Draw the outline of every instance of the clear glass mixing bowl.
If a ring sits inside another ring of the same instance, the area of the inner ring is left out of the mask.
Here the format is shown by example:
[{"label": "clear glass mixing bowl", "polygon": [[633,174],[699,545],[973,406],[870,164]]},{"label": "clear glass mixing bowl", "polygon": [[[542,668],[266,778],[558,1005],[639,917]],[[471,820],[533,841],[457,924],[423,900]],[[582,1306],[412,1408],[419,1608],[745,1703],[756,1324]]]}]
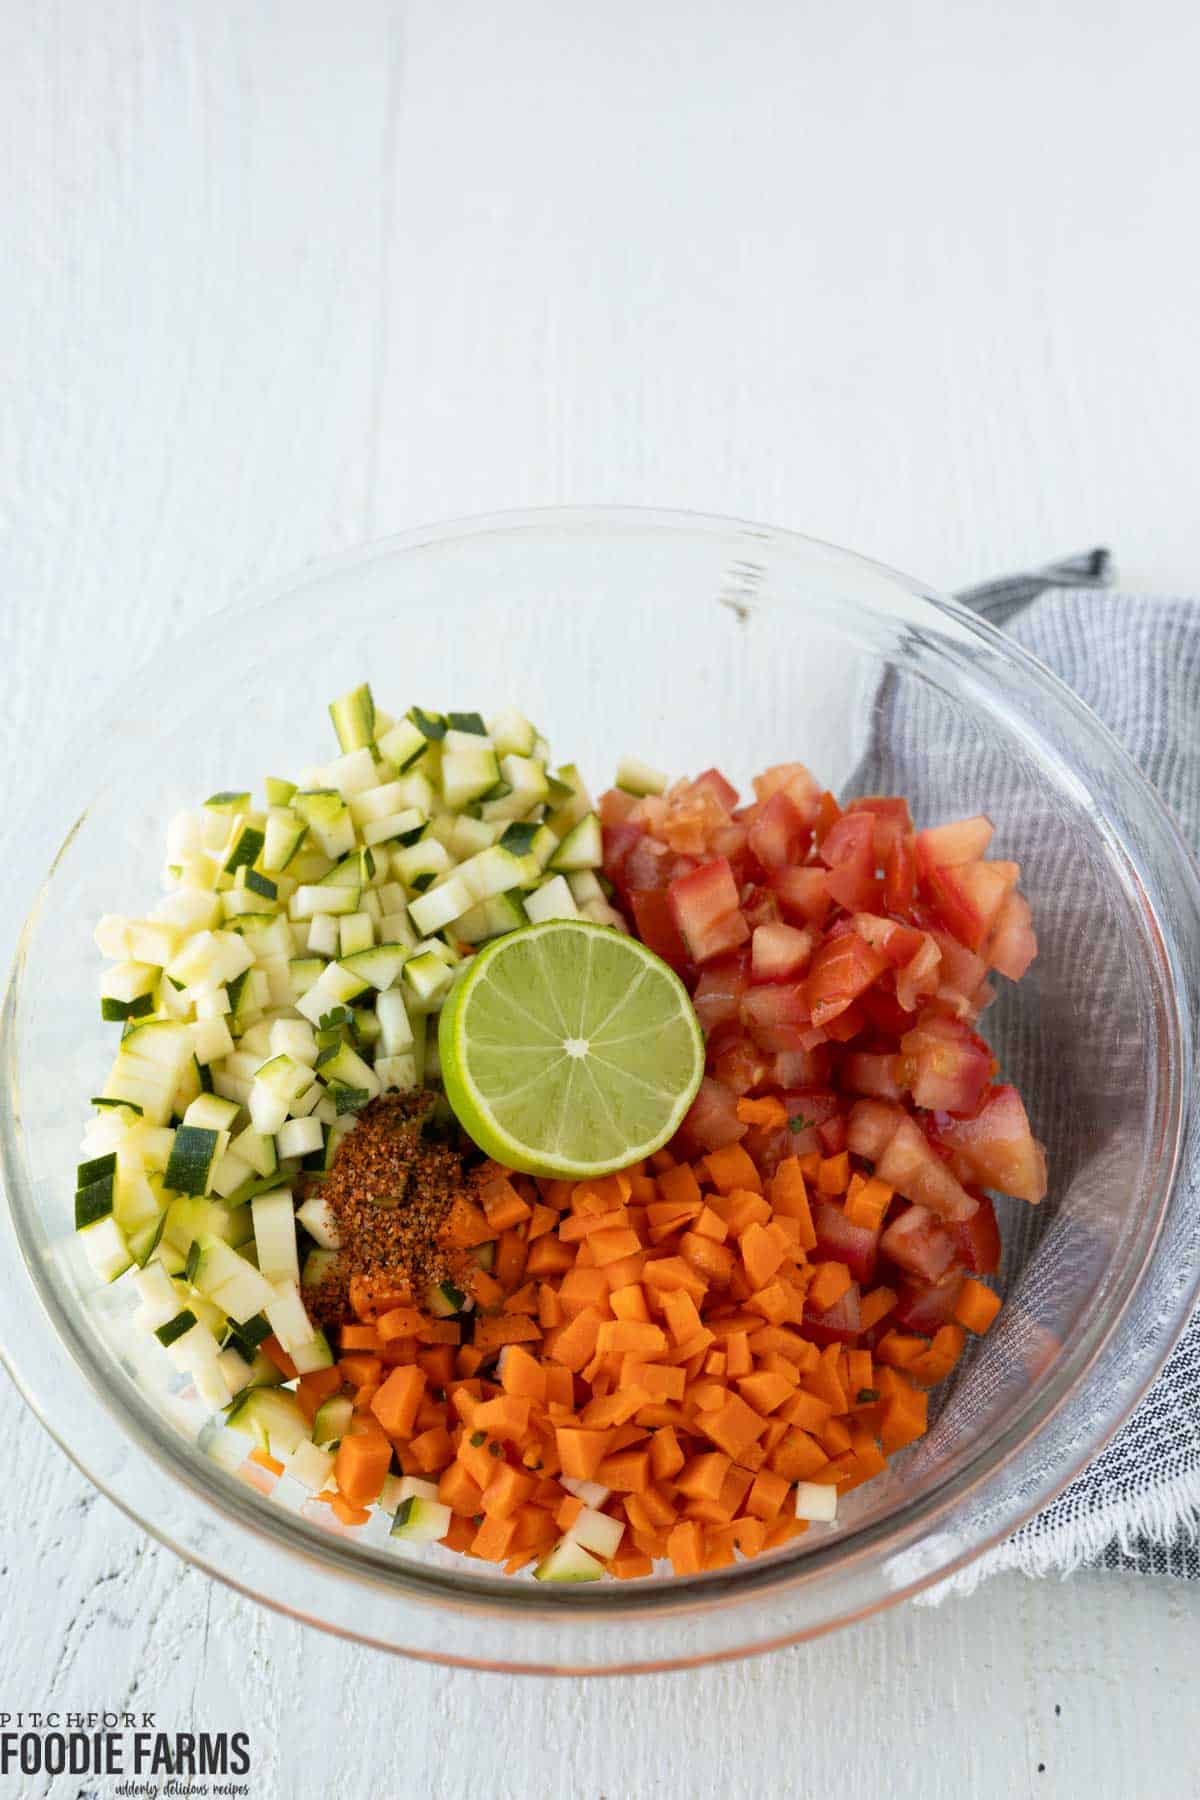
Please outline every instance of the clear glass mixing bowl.
[{"label": "clear glass mixing bowl", "polygon": [[[678,1665],[766,1648],[852,1621],[945,1575],[1014,1528],[1080,1469],[1144,1391],[1186,1318],[1200,1282],[1200,1204],[1179,1170],[1200,1154],[1194,1062],[1200,976],[1200,888],[1171,818],[1106,731],[1046,670],[981,621],[888,569],[797,535],[721,519],[608,510],[509,515],[414,532],[339,558],[253,605],[236,605],[138,674],[119,701],[72,740],[69,758],[34,810],[19,863],[46,875],[24,930],[4,1012],[0,1133],[8,1211],[3,1234],[3,1348],[13,1376],[47,1428],[100,1488],[176,1551],[247,1593],[334,1631],[429,1659],[508,1669],[592,1671]],[[72,1177],[81,1125],[111,1054],[111,1029],[99,1025],[92,926],[99,913],[142,911],[157,890],[166,818],[206,793],[298,769],[330,753],[325,702],[367,676],[384,706],[522,707],[601,789],[623,750],[679,773],[718,763],[737,782],[772,761],[803,759],[837,790],[905,781],[920,822],[985,810],[995,819],[999,854],[1021,860],[1042,946],[1031,973],[989,1012],[987,1027],[1050,1149],[1051,1192],[1041,1209],[1005,1206],[1007,1308],[959,1372],[927,1437],[847,1503],[838,1522],[761,1561],[693,1579],[660,1578],[557,1593],[439,1552],[406,1556],[381,1533],[350,1534],[285,1482],[266,1498],[197,1446],[203,1414],[172,1386],[166,1357],[131,1340],[122,1285],[97,1290],[72,1238]]]}]

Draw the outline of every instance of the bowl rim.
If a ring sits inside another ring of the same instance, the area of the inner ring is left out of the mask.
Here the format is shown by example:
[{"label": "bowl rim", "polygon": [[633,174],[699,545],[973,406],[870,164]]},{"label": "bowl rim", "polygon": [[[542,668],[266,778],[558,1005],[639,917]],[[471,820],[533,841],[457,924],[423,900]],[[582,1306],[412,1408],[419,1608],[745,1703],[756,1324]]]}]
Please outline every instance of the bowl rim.
[{"label": "bowl rim", "polygon": [[[928,604],[1030,675],[1092,735],[1101,734],[1156,815],[1200,897],[1200,869],[1167,808],[1107,727],[1050,669],[970,610],[874,559],[799,532],[718,515],[665,509],[602,506],[535,508],[447,520],[368,541],[306,565],[194,626],[135,674],[137,682],[166,657],[177,658],[190,642],[206,642],[233,611],[245,625],[248,607],[257,614],[364,564],[482,539],[527,533],[606,534],[616,531],[708,537],[748,534],[802,556],[816,550],[881,575],[910,601]],[[564,1609],[539,1589],[527,1600],[525,1583],[505,1589],[460,1574],[428,1583],[415,1566],[360,1548],[347,1555],[326,1535],[252,1499],[243,1486],[208,1465],[201,1480],[195,1459],[157,1444],[104,1389],[54,1316],[63,1312],[44,1272],[29,1263],[16,1230],[24,1271],[52,1328],[54,1345],[86,1379],[93,1402],[144,1450],[160,1475],[219,1517],[225,1527],[268,1539],[287,1559],[302,1558],[377,1589],[380,1575],[407,1601],[527,1620],[564,1620]],[[604,1584],[604,1592],[571,1595],[571,1612],[582,1622],[626,1625],[683,1612],[717,1611],[872,1559],[895,1530],[895,1511],[827,1547],[691,1578],[666,1578],[652,1583]],[[816,1635],[944,1579],[1007,1537],[1069,1483],[1134,1409],[1182,1330],[1200,1284],[1200,1270],[1137,1388],[1077,1454],[1040,1485],[1031,1500],[961,1552],[891,1588],[871,1605],[774,1638],[690,1657],[587,1665],[587,1672],[672,1667],[746,1654]],[[1154,1259],[1177,1176],[1189,1096],[1181,1091],[1172,1103],[1173,1150],[1165,1176],[1159,1171],[1160,1204],[1142,1262],[1129,1276],[1121,1300],[1050,1405],[979,1449],[951,1480],[922,1503],[918,1543],[933,1532],[944,1514],[1005,1467],[1031,1439],[1041,1434],[1083,1385],[1120,1324]],[[26,1403],[85,1475],[145,1530],[225,1583],[276,1609],[304,1618],[280,1598],[237,1580],[197,1549],[162,1530],[138,1503],[96,1473],[94,1460],[65,1439],[7,1342],[0,1353]],[[21,968],[44,892],[81,821],[77,820],[60,846],[21,931],[0,1027],[0,1042],[9,1061],[15,1056]],[[341,1632],[408,1655],[461,1666],[551,1672],[540,1665],[426,1653],[375,1635]],[[1175,1042],[1189,1038],[1175,979],[1164,990],[1174,1002]],[[21,1183],[6,1135],[3,1166],[6,1190]],[[120,692],[86,722],[96,725],[120,703]],[[6,1090],[0,1098],[0,1114],[19,1131]],[[328,1631],[342,1629],[326,1619],[312,1619]]]}]

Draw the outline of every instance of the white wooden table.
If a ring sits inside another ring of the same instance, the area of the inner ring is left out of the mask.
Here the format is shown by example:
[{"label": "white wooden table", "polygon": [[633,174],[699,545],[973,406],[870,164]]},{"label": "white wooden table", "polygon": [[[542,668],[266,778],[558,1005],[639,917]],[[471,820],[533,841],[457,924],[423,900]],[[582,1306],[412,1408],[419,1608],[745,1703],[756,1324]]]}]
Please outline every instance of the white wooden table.
[{"label": "white wooden table", "polygon": [[[1200,406],[1197,67],[1200,15],[1184,0],[884,4],[582,0],[106,0],[9,0],[0,10],[0,366],[0,744],[10,791],[60,751],[76,717],[144,655],[245,590],[355,540],[441,516],[566,500],[682,505],[767,519],[855,545],[947,586],[1096,542],[1112,542],[1129,586],[1200,591],[1195,425]],[[390,1661],[276,1620],[185,1568],[97,1499],[6,1389],[2,1391],[0,1707],[129,1703],[152,1707],[171,1728],[250,1728],[256,1800],[315,1796],[729,1796],[1128,1796],[1199,1793],[1194,1678],[1200,1595],[1189,1588],[1086,1575],[1066,1585],[1006,1579],[936,1612],[911,1607],[810,1648],[696,1675],[578,1684],[446,1673]]]}]

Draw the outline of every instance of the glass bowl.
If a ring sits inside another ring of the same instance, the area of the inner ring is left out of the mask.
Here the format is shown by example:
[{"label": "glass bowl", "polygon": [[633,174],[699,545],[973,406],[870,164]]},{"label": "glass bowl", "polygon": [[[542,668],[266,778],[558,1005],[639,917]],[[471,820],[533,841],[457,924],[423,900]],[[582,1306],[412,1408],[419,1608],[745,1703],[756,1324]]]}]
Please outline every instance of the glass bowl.
[{"label": "glass bowl", "polygon": [[[119,700],[72,740],[69,757],[33,812],[19,866],[45,875],[24,929],[4,1011],[0,1127],[8,1216],[3,1238],[3,1349],[16,1381],[43,1422],[94,1483],[166,1544],[242,1591],[336,1632],[424,1658],[481,1667],[578,1672],[682,1665],[782,1645],[862,1616],[946,1575],[1018,1526],[1089,1460],[1146,1388],[1186,1318],[1200,1282],[1199,1202],[1178,1173],[1199,1152],[1194,1061],[1200,958],[1200,886],[1169,815],[1103,726],[1038,663],[972,615],[882,566],[794,534],[716,518],[603,509],[510,515],[420,530],[343,556],[251,605],[235,605],[135,675]],[[1039,1209],[1004,1203],[1006,1309],[939,1398],[930,1434],[845,1503],[840,1520],[759,1561],[695,1578],[656,1578],[559,1592],[436,1551],[408,1555],[372,1527],[352,1535],[286,1480],[265,1497],[202,1447],[204,1415],[153,1343],[131,1343],[123,1284],[97,1289],[72,1237],[72,1172],[88,1102],[111,1055],[111,1031],[98,1023],[92,925],[100,912],[139,913],[157,891],[167,817],[209,792],[296,770],[331,753],[325,702],[367,676],[385,707],[521,707],[599,790],[627,750],[679,774],[718,763],[736,783],[774,761],[802,759],[838,791],[906,790],[920,823],[986,810],[997,824],[996,851],[1020,861],[1042,948],[1030,974],[989,1011],[987,1031],[1050,1147],[1051,1193]]]}]

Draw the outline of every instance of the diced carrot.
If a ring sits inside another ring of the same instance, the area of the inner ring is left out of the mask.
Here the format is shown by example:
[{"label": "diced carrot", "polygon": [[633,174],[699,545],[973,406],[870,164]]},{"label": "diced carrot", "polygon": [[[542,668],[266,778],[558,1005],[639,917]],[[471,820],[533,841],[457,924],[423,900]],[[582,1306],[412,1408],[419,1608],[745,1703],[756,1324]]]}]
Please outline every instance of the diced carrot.
[{"label": "diced carrot", "polygon": [[815,1435],[829,1458],[838,1457],[851,1448],[851,1439],[849,1431],[839,1418],[831,1417]]},{"label": "diced carrot", "polygon": [[348,1324],[343,1325],[340,1330],[340,1343],[342,1351],[364,1351],[374,1353],[379,1350],[380,1336],[375,1326],[367,1324]]},{"label": "diced carrot", "polygon": [[565,1325],[555,1330],[547,1341],[547,1354],[553,1360],[576,1372],[582,1370],[595,1354],[599,1329],[603,1321],[599,1312],[593,1307],[588,1306],[581,1311]]},{"label": "diced carrot", "polygon": [[603,1213],[583,1212],[562,1221],[559,1226],[559,1237],[562,1242],[579,1242],[599,1231],[628,1228],[630,1221],[629,1213],[625,1207],[619,1207]]},{"label": "diced carrot", "polygon": [[552,1329],[563,1322],[564,1316],[558,1293],[548,1282],[540,1282],[538,1288],[538,1307],[537,1312],[538,1322],[544,1331]]},{"label": "diced carrot", "polygon": [[575,1262],[575,1252],[571,1244],[563,1244],[556,1233],[548,1233],[529,1245],[525,1266],[525,1274],[530,1277],[542,1278],[569,1270]]},{"label": "diced carrot", "polygon": [[768,1527],[764,1549],[774,1549],[804,1534],[807,1529],[807,1521],[800,1520],[785,1511]]},{"label": "diced carrot", "polygon": [[536,1484],[533,1478],[504,1461],[498,1459],[491,1479],[483,1493],[482,1510],[487,1515],[509,1519],[533,1494]]},{"label": "diced carrot", "polygon": [[728,1194],[738,1187],[760,1192],[762,1185],[758,1170],[747,1152],[740,1144],[734,1143],[710,1152],[701,1161],[710,1181],[720,1192]]},{"label": "diced carrot", "polygon": [[848,1152],[843,1151],[835,1155],[822,1159],[818,1172],[817,1183],[818,1192],[827,1197],[831,1197],[843,1194],[846,1190],[850,1177],[850,1168]]},{"label": "diced carrot", "polygon": [[701,1417],[702,1428],[707,1436],[736,1461],[745,1461],[747,1452],[756,1441],[766,1422],[737,1395],[729,1395],[721,1407],[713,1412],[706,1412]]},{"label": "diced carrot", "polygon": [[561,1532],[567,1532],[583,1509],[583,1501],[573,1494],[567,1494],[560,1504],[554,1515],[556,1525]]},{"label": "diced carrot", "polygon": [[407,1285],[393,1278],[356,1274],[351,1276],[349,1286],[349,1299],[351,1310],[358,1319],[367,1322],[375,1322],[381,1315],[398,1306],[411,1305],[413,1296]]},{"label": "diced carrot", "polygon": [[1000,1296],[976,1279],[969,1277],[964,1282],[954,1309],[953,1316],[958,1323],[977,1335],[986,1333],[1000,1310],[1002,1302]]},{"label": "diced carrot", "polygon": [[496,1244],[494,1263],[494,1275],[506,1294],[510,1294],[518,1288],[525,1276],[529,1247],[515,1229],[507,1229],[501,1235]]},{"label": "diced carrot", "polygon": [[424,1371],[431,1387],[445,1389],[453,1382],[455,1375],[455,1346],[446,1344],[423,1347],[416,1356],[417,1363]]},{"label": "diced carrot", "polygon": [[295,1379],[298,1372],[292,1359],[283,1350],[276,1337],[272,1334],[264,1339],[261,1346],[263,1352],[287,1380]]},{"label": "diced carrot", "polygon": [[[848,1401],[832,1359],[823,1354],[819,1359],[816,1367],[806,1372],[802,1378],[802,1386],[828,1405],[832,1414],[841,1415],[848,1411]],[[827,1347],[837,1350],[837,1345]]]},{"label": "diced carrot", "polygon": [[655,1480],[660,1482],[676,1475],[683,1466],[685,1459],[674,1428],[668,1424],[656,1432],[652,1441],[650,1451],[652,1469]]},{"label": "diced carrot", "polygon": [[421,1470],[432,1473],[440,1471],[451,1462],[453,1455],[453,1446],[449,1433],[444,1426],[436,1426],[428,1429],[412,1439],[408,1446],[408,1453]]},{"label": "diced carrot", "polygon": [[334,1472],[339,1495],[348,1506],[362,1507],[372,1505],[378,1498],[391,1462],[392,1449],[386,1438],[378,1438],[371,1434],[343,1436],[335,1457]]},{"label": "diced carrot", "polygon": [[538,1283],[530,1281],[518,1289],[505,1300],[502,1310],[507,1313],[517,1313],[536,1314],[538,1310]]},{"label": "diced carrot", "polygon": [[808,1301],[817,1311],[827,1311],[846,1293],[852,1284],[851,1272],[846,1264],[838,1261],[830,1261],[819,1264],[808,1290]]},{"label": "diced carrot", "polygon": [[[473,1376],[485,1360],[484,1352],[476,1343],[459,1347],[455,1357],[456,1372],[465,1378]],[[478,1324],[475,1329],[478,1334]]]},{"label": "diced carrot", "polygon": [[493,1239],[510,1227],[529,1219],[533,1210],[520,1196],[506,1176],[498,1175],[481,1185],[479,1196]]},{"label": "diced carrot", "polygon": [[417,1412],[426,1387],[425,1372],[415,1365],[394,1369],[380,1387],[371,1404],[371,1411],[390,1437],[407,1437],[411,1435]]},{"label": "diced carrot", "polygon": [[685,1463],[675,1479],[680,1491],[691,1498],[715,1500],[719,1497],[725,1477],[732,1465],[730,1456],[719,1452],[710,1452],[694,1456]]},{"label": "diced carrot", "polygon": [[495,1437],[518,1443],[524,1439],[528,1431],[531,1405],[530,1399],[504,1392],[476,1407],[472,1422],[474,1429],[483,1430]]},{"label": "diced carrot", "polygon": [[768,1522],[778,1515],[790,1490],[790,1482],[777,1472],[764,1468],[759,1471],[755,1477],[746,1502],[746,1510],[751,1514]]},{"label": "diced carrot", "polygon": [[542,1334],[540,1326],[533,1320],[523,1315],[503,1315],[478,1320],[474,1328],[474,1348],[485,1353],[501,1348],[505,1345],[540,1341]]},{"label": "diced carrot", "polygon": [[793,1156],[780,1163],[772,1179],[771,1188],[771,1201],[774,1212],[778,1215],[795,1219],[800,1225],[799,1246],[806,1251],[816,1247],[816,1235],[812,1220],[806,1185],[800,1161]]},{"label": "diced carrot", "polygon": [[461,1462],[452,1462],[441,1474],[438,1485],[438,1499],[456,1514],[472,1517],[481,1510],[482,1490]]},{"label": "diced carrot", "polygon": [[769,1414],[791,1397],[795,1390],[795,1379],[767,1371],[740,1378],[736,1384],[743,1399],[756,1411],[764,1415]]},{"label": "diced carrot", "polygon": [[748,1224],[738,1238],[739,1251],[751,1286],[755,1291],[766,1287],[784,1260],[785,1253],[777,1238],[767,1231],[761,1223]]},{"label": "diced carrot", "polygon": [[256,1464],[277,1477],[283,1475],[285,1466],[282,1462],[270,1456],[268,1452],[256,1447],[248,1453],[248,1460]]},{"label": "diced carrot", "polygon": [[609,1303],[616,1318],[644,1322],[650,1322],[650,1317],[644,1289],[639,1282],[613,1291],[609,1297]]},{"label": "diced carrot", "polygon": [[793,1426],[775,1447],[768,1460],[771,1469],[789,1482],[809,1479],[812,1473],[824,1466],[828,1459],[820,1444],[806,1431]]},{"label": "diced carrot", "polygon": [[718,1243],[723,1243],[729,1234],[729,1224],[708,1205],[702,1207],[694,1222],[693,1229],[700,1236],[709,1238]]},{"label": "diced carrot", "polygon": [[923,1434],[927,1427],[927,1397],[924,1392],[913,1390],[905,1397],[896,1396],[885,1402],[881,1416],[880,1429],[880,1446],[887,1456],[903,1448]]},{"label": "diced carrot", "polygon": [[503,1562],[509,1554],[516,1528],[513,1518],[485,1514],[482,1524],[477,1531],[469,1547],[469,1554],[493,1562]]},{"label": "diced carrot", "polygon": [[748,1125],[761,1127],[768,1130],[780,1130],[787,1126],[789,1118],[787,1110],[781,1101],[773,1097],[754,1099],[747,1096],[738,1100],[736,1110],[739,1121]]},{"label": "diced carrot", "polygon": [[680,1256],[652,1259],[646,1263],[642,1277],[643,1285],[661,1294],[676,1291],[686,1292],[697,1305],[703,1302],[708,1290],[708,1281]]},{"label": "diced carrot", "polygon": [[607,1395],[594,1397],[585,1407],[581,1415],[582,1424],[588,1429],[605,1430],[626,1424],[651,1397],[644,1388],[621,1388]]},{"label": "diced carrot", "polygon": [[910,1364],[907,1371],[911,1379],[925,1386],[934,1386],[949,1374],[961,1356],[965,1343],[965,1331],[961,1324],[954,1322],[940,1327],[924,1354]]},{"label": "diced carrot", "polygon": [[316,1412],[324,1401],[339,1390],[342,1385],[341,1371],[337,1366],[311,1372],[299,1378],[296,1390],[296,1397],[310,1424],[315,1418]]},{"label": "diced carrot", "polygon": [[653,1574],[653,1563],[650,1557],[643,1552],[631,1541],[623,1540],[608,1566],[611,1573],[618,1579],[635,1579]]},{"label": "diced carrot", "polygon": [[471,1518],[457,1514],[452,1518],[450,1527],[441,1541],[444,1546],[460,1554],[468,1553],[475,1534],[476,1528]]},{"label": "diced carrot", "polygon": [[527,1242],[531,1243],[555,1229],[558,1223],[558,1214],[548,1206],[538,1203],[533,1208],[527,1231]]},{"label": "diced carrot", "polygon": [[442,1240],[448,1247],[468,1249],[495,1238],[496,1234],[484,1212],[461,1196],[457,1196],[453,1202],[445,1225],[442,1232]]},{"label": "diced carrot", "polygon": [[740,1237],[749,1224],[756,1223],[764,1226],[771,1219],[771,1205],[759,1190],[737,1189],[725,1198],[724,1216],[731,1236]]},{"label": "diced carrot", "polygon": [[658,1324],[651,1322],[626,1319],[601,1321],[597,1328],[596,1349],[603,1355],[618,1353],[632,1354],[651,1360],[665,1352],[668,1347],[666,1335]]},{"label": "diced carrot", "polygon": [[801,1172],[807,1182],[816,1183],[822,1159],[820,1152],[810,1152],[800,1157],[799,1161]]},{"label": "diced carrot", "polygon": [[856,1189],[852,1186],[845,1203],[845,1214],[847,1222],[865,1229],[876,1230],[881,1226],[893,1198],[893,1189],[877,1177],[872,1177]]},{"label": "diced carrot", "polygon": [[881,1286],[872,1290],[863,1298],[860,1308],[860,1330],[865,1331],[870,1330],[896,1306],[898,1296],[895,1291],[885,1286]]},{"label": "diced carrot", "polygon": [[597,1471],[609,1449],[612,1433],[605,1431],[558,1427],[555,1432],[555,1441],[563,1475],[572,1479],[590,1480],[595,1479]]},{"label": "diced carrot", "polygon": [[501,1384],[506,1394],[520,1396],[540,1402],[545,1400],[547,1391],[546,1370],[522,1345],[512,1345],[505,1349],[500,1377]]},{"label": "diced carrot", "polygon": [[600,1463],[596,1472],[596,1479],[603,1485],[620,1492],[639,1492],[650,1484],[650,1459],[648,1450],[622,1450],[607,1456]]},{"label": "diced carrot", "polygon": [[926,1341],[921,1337],[892,1330],[886,1333],[876,1346],[874,1353],[875,1361],[900,1369],[906,1369],[925,1353],[927,1346]]},{"label": "diced carrot", "polygon": [[794,1289],[781,1279],[776,1279],[753,1294],[748,1301],[749,1309],[758,1313],[772,1325],[781,1325],[786,1321],[796,1317],[801,1309],[799,1299]]},{"label": "diced carrot", "polygon": [[730,1528],[735,1543],[745,1556],[752,1558],[760,1554],[765,1546],[767,1534],[767,1525],[762,1519],[751,1517],[743,1517],[734,1520]]},{"label": "diced carrot", "polygon": [[701,1525],[693,1520],[678,1523],[671,1531],[667,1540],[667,1554],[671,1561],[673,1572],[677,1575],[689,1575],[699,1573],[703,1566],[704,1535]]},{"label": "diced carrot", "polygon": [[366,1523],[370,1519],[369,1503],[359,1506],[348,1501],[340,1491],[331,1495],[329,1502],[331,1508],[341,1523],[348,1526],[359,1526]]},{"label": "diced carrot", "polygon": [[727,1286],[733,1274],[735,1264],[733,1252],[727,1245],[715,1243],[689,1230],[680,1238],[680,1251],[682,1258],[696,1270],[707,1283],[721,1287]]},{"label": "diced carrot", "polygon": [[424,1344],[436,1344],[457,1345],[461,1340],[461,1326],[457,1320],[447,1319],[425,1318],[417,1331],[417,1342]]},{"label": "diced carrot", "polygon": [[642,1248],[637,1233],[627,1228],[594,1231],[586,1240],[594,1258],[596,1266],[600,1267],[635,1254]]},{"label": "diced carrot", "polygon": [[471,1276],[468,1283],[469,1290],[479,1309],[494,1310],[501,1307],[506,1297],[504,1287],[487,1271],[478,1268]]},{"label": "diced carrot", "polygon": [[362,1353],[353,1353],[340,1359],[340,1369],[345,1380],[351,1387],[359,1387],[378,1382],[382,1374],[382,1364],[379,1357]]}]

